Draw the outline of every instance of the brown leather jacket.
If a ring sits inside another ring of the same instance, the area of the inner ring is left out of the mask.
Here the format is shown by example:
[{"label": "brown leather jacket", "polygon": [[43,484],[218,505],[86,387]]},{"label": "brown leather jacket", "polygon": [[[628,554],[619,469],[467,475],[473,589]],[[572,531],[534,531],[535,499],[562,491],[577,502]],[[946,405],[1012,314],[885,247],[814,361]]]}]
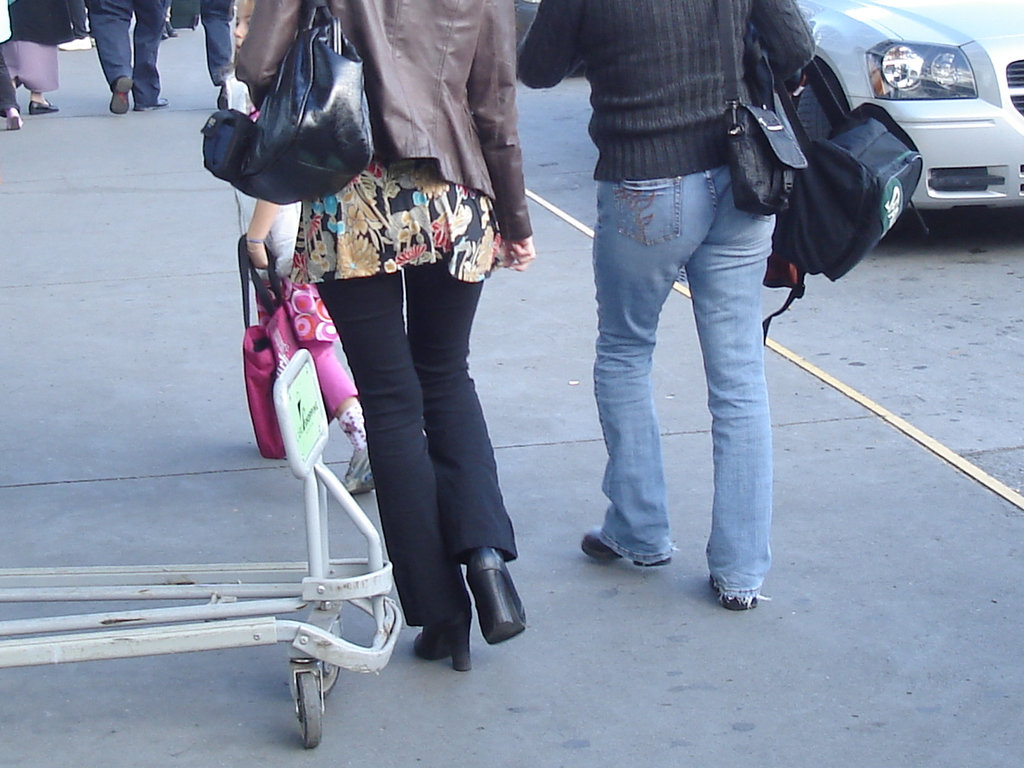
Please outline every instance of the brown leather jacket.
[{"label": "brown leather jacket", "polygon": [[[526,200],[517,127],[514,0],[329,0],[333,12],[363,58],[365,85],[370,109],[376,154],[382,159],[435,158],[445,179],[487,193],[494,201],[501,234],[507,240],[522,240],[532,234]],[[257,0],[246,39],[237,57],[237,77],[249,85],[255,103],[260,104],[297,29],[302,0]]]}]

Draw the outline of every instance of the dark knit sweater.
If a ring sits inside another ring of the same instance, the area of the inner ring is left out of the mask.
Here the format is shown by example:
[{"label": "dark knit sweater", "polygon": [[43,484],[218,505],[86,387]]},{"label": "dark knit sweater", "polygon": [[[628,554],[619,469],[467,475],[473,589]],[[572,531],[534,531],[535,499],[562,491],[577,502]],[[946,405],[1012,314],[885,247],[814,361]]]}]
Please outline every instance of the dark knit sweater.
[{"label": "dark knit sweater", "polygon": [[[594,175],[597,180],[649,179],[681,176],[726,164],[723,114],[725,109],[724,66],[718,31],[718,0],[543,0],[531,30],[520,48],[519,77],[528,87],[552,87],[583,62],[590,83],[593,112],[589,131],[600,153]],[[749,17],[768,47],[774,69],[780,73],[796,73],[813,55],[812,34],[793,0],[732,0],[737,51],[743,51],[742,39]]]}]

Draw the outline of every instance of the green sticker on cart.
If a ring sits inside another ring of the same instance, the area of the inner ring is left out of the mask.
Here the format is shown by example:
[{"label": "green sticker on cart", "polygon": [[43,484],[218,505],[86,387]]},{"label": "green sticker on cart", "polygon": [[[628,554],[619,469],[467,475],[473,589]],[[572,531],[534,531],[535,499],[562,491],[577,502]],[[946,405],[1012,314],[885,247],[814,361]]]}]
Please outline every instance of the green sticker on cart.
[{"label": "green sticker on cart", "polygon": [[308,360],[299,370],[287,388],[288,397],[289,421],[294,433],[301,464],[307,462],[312,452],[316,447],[326,421],[322,397],[312,361]]}]

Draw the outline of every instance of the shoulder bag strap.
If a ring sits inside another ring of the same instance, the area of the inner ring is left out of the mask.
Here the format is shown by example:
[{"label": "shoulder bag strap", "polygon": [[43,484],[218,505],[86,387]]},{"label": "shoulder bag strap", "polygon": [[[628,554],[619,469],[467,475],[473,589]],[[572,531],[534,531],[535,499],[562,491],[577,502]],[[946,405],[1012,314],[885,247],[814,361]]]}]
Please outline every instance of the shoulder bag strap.
[{"label": "shoulder bag strap", "polygon": [[338,29],[340,29],[340,23],[334,15],[330,6],[328,0],[303,0],[300,29],[311,29],[315,26],[332,24]]},{"label": "shoulder bag strap", "polygon": [[[774,88],[776,96],[787,118],[799,145],[805,154],[809,156],[811,140],[799,118],[793,98],[784,84],[776,82]],[[771,322],[776,317],[786,312],[794,301],[803,297],[806,289],[805,282],[806,273],[791,263],[791,267],[795,272],[795,279],[790,287],[789,293],[783,304],[779,309],[765,317],[762,324],[764,342],[766,343]]]},{"label": "shoulder bag strap", "polygon": [[303,19],[305,23],[299,28],[311,29],[315,26],[330,26],[330,45],[336,54],[345,55],[348,42],[343,32],[340,19],[335,16],[330,6],[329,0],[303,0]]},{"label": "shoulder bag strap", "polygon": [[[268,265],[267,270],[270,287],[268,294],[272,294],[273,307],[278,307],[283,301],[284,294],[281,279],[276,270],[276,260],[273,254],[268,249]],[[264,288],[266,291],[266,284]]]},{"label": "shoulder bag strap", "polygon": [[805,128],[800,119],[792,96],[784,84],[776,82],[774,89],[776,97],[783,110],[800,147],[806,155],[811,145],[811,140]]},{"label": "shoulder bag strap", "polygon": [[782,306],[777,310],[768,315],[762,322],[763,336],[764,343],[766,344],[771,321],[776,317],[786,312],[794,301],[803,297],[806,289],[805,280],[805,273],[797,268],[798,280],[797,284],[790,289],[789,293]]},{"label": "shoulder bag strap", "polygon": [[250,279],[255,290],[257,300],[268,314],[272,314],[280,302],[281,290],[280,281],[273,268],[273,262],[270,260],[268,271],[271,277],[271,289],[267,287],[249,258],[244,235],[239,238],[238,251],[239,270],[240,276],[242,295],[243,319],[244,327],[250,327],[250,306],[249,289]]},{"label": "shoulder bag strap", "polygon": [[[844,98],[836,92],[835,88],[822,71],[817,61],[813,60],[804,68],[804,74],[811,89],[822,110],[831,129],[835,130],[849,118],[851,113],[844,103]],[[811,140],[798,116],[795,104],[791,95],[783,84],[776,83],[775,91],[801,147],[807,153]]]},{"label": "shoulder bag strap", "polygon": [[835,87],[829,78],[825,75],[817,61],[812,59],[805,69],[808,81],[831,126],[835,128],[850,117],[850,112],[845,103],[845,98],[840,94],[836,92]]},{"label": "shoulder bag strap", "polygon": [[734,109],[739,103],[739,66],[734,35],[732,0],[719,0],[718,8],[720,52],[723,58],[723,69],[725,80],[726,104]]},{"label": "shoulder bag strap", "polygon": [[248,255],[244,235],[239,238],[237,252],[238,250],[238,263],[241,286],[242,305],[243,317],[243,325],[247,328],[250,324],[250,299],[249,295],[250,273],[249,268],[251,264]]}]

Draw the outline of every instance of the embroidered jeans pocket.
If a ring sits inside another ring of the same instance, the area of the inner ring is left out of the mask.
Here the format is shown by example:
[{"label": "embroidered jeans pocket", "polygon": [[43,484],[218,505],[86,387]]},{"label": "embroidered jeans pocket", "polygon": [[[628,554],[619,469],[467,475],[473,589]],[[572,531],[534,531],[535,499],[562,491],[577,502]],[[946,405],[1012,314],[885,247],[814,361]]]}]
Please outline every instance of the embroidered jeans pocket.
[{"label": "embroidered jeans pocket", "polygon": [[653,245],[679,237],[681,232],[680,209],[681,190],[678,179],[654,179],[656,180],[622,181],[615,185],[614,192],[618,232],[644,245]]}]

